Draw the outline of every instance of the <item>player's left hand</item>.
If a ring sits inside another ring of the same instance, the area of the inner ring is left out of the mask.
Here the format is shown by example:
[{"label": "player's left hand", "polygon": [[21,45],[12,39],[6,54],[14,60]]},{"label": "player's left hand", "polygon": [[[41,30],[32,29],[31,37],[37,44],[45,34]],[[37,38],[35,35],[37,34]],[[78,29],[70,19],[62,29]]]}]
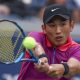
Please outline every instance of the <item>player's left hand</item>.
[{"label": "player's left hand", "polygon": [[51,64],[49,67],[49,69],[47,73],[48,75],[52,77],[56,77],[59,78],[63,76],[64,70],[64,66],[61,64]]}]

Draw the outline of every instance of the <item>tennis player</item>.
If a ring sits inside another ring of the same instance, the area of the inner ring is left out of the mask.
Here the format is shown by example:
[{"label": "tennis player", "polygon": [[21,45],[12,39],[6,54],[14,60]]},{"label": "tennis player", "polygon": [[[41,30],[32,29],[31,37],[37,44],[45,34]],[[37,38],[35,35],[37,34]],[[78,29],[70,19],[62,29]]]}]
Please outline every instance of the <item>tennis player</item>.
[{"label": "tennis player", "polygon": [[[71,33],[74,27],[74,22],[72,18],[71,13],[65,6],[61,5],[54,4],[56,5],[53,5],[46,7],[44,13],[43,17],[43,21],[42,28],[43,32],[32,32],[28,34],[33,37],[34,37],[37,42],[40,43],[36,46],[35,51],[35,55],[43,62],[40,64],[35,64],[31,62],[27,63],[28,62],[23,62],[21,70],[19,76],[18,80],[70,80],[72,76],[76,75],[76,74],[80,73],[80,45],[74,41],[72,39],[70,35],[70,31]],[[26,57],[28,57],[29,58],[30,56],[27,52]]]}]

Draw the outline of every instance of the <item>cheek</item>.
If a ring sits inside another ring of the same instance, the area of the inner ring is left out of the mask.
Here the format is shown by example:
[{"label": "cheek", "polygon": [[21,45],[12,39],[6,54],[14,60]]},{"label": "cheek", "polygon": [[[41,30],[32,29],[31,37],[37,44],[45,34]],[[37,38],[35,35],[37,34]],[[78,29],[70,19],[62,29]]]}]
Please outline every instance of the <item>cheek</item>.
[{"label": "cheek", "polygon": [[46,33],[46,34],[50,40],[54,40],[55,33],[53,33],[55,32],[51,30],[47,30]]},{"label": "cheek", "polygon": [[45,34],[50,34],[50,32],[52,32],[50,28],[46,27],[48,28],[44,28],[43,31]]},{"label": "cheek", "polygon": [[48,27],[45,31],[45,33],[51,36],[52,36],[53,33],[54,35],[54,30],[49,28]]},{"label": "cheek", "polygon": [[71,31],[71,29],[72,28],[68,27],[64,29],[63,32],[64,35],[69,36]]}]

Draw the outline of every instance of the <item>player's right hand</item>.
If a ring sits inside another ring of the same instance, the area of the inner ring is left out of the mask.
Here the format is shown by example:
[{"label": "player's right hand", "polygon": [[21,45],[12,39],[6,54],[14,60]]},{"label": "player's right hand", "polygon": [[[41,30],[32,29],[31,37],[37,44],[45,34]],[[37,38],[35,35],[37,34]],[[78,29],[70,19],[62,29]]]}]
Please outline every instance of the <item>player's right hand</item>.
[{"label": "player's right hand", "polygon": [[48,59],[45,57],[39,59],[39,63],[34,63],[36,69],[41,72],[47,72],[49,69]]},{"label": "player's right hand", "polygon": [[41,72],[45,72],[49,69],[48,58],[44,56],[44,57],[39,58],[40,54],[41,55],[46,53],[45,52],[43,48],[40,43],[37,43],[34,51],[34,55],[40,59],[38,60],[40,61],[36,64],[34,64],[36,69],[40,71]]}]

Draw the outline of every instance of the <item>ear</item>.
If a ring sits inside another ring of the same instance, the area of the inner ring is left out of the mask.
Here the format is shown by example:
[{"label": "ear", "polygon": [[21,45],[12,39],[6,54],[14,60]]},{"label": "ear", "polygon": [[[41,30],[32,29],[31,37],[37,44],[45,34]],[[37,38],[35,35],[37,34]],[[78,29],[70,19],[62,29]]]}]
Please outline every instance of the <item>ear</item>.
[{"label": "ear", "polygon": [[43,24],[42,27],[43,32],[46,33],[45,28],[46,30],[46,25]]},{"label": "ear", "polygon": [[74,26],[75,22],[72,20],[70,24],[71,28],[70,30],[72,33]]}]

